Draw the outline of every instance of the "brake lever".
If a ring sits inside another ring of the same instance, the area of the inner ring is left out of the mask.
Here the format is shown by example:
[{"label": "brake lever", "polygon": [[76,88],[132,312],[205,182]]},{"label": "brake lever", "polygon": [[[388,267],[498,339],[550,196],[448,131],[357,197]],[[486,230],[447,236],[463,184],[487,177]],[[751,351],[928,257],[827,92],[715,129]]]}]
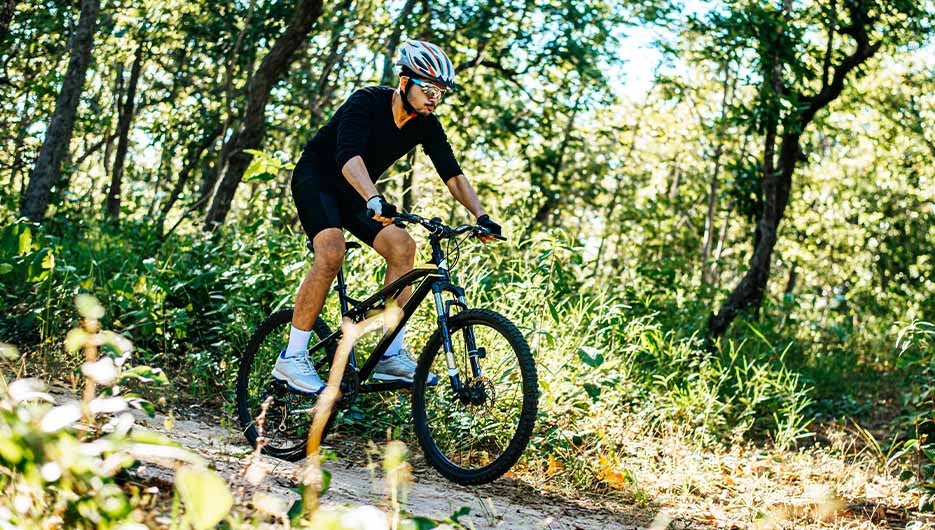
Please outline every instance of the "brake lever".
[{"label": "brake lever", "polygon": [[479,226],[475,226],[475,237],[481,238],[482,237],[490,237],[494,239],[506,242],[507,238],[501,235],[495,234],[491,232],[487,229]]}]

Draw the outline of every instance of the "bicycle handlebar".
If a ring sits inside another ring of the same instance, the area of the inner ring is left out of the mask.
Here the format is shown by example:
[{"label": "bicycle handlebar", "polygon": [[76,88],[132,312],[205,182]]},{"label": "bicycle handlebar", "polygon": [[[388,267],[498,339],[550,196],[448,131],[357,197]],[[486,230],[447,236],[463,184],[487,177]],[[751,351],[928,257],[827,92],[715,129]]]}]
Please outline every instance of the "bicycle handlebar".
[{"label": "bicycle handlebar", "polygon": [[491,237],[495,239],[504,241],[507,239],[501,235],[495,234],[485,228],[478,225],[465,224],[453,228],[442,223],[440,218],[436,217],[431,219],[427,219],[412,213],[404,212],[399,212],[393,219],[393,223],[401,227],[407,224],[418,224],[430,232],[430,234],[439,239],[450,238],[467,233],[472,232],[474,236],[481,237]]}]

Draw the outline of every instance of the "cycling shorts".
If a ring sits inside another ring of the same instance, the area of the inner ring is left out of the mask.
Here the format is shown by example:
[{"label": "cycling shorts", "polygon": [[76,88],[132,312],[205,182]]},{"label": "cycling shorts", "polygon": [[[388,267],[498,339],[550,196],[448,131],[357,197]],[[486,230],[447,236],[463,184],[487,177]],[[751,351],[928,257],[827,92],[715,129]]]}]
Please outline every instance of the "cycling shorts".
[{"label": "cycling shorts", "polygon": [[309,161],[303,157],[292,172],[291,190],[301,224],[310,242],[320,232],[328,228],[346,229],[357,238],[371,247],[378,233],[384,226],[379,222],[371,218],[368,214],[365,200],[345,181],[343,176],[323,174]]}]

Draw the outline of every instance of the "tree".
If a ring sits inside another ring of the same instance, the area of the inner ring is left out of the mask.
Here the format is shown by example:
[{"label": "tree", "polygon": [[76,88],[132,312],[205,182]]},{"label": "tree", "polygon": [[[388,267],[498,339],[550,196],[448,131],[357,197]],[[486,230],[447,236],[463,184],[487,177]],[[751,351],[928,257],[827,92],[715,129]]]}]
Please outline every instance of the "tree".
[{"label": "tree", "polygon": [[13,18],[15,10],[17,4],[17,0],[3,0],[0,6],[0,49],[2,49],[3,44],[7,36],[10,24]]},{"label": "tree", "polygon": [[[845,0],[815,3],[795,9],[792,0],[783,0],[779,6],[754,2],[736,2],[726,14],[716,11],[710,15],[710,23],[703,26],[716,36],[714,46],[729,49],[738,46],[752,47],[755,54],[755,66],[759,81],[758,94],[752,109],[747,109],[764,139],[760,171],[762,206],[754,231],[753,250],[747,271],[708,323],[709,338],[722,337],[732,322],[741,311],[758,309],[764,297],[770,272],[772,254],[778,238],[778,230],[790,197],[793,176],[802,157],[801,137],[819,112],[840,96],[847,81],[869,65],[868,61],[881,50],[926,35],[930,30],[931,7],[911,0],[878,3],[868,0]],[[816,39],[815,35],[824,35],[824,40]]]},{"label": "tree", "polygon": [[145,53],[144,46],[145,35],[143,35],[137,46],[131,70],[126,93],[123,103],[120,108],[117,130],[118,141],[114,165],[111,176],[111,181],[106,200],[106,210],[108,217],[115,219],[119,216],[121,200],[121,188],[129,140],[130,126],[135,113],[136,93]]},{"label": "tree", "polygon": [[42,221],[46,215],[51,189],[61,176],[61,166],[71,138],[76,112],[90,60],[96,23],[100,7],[100,0],[82,0],[79,22],[70,42],[71,54],[66,73],[50,123],[21,204],[21,214],[32,221]]},{"label": "tree", "polygon": [[248,82],[247,90],[248,94],[242,128],[230,139],[231,148],[227,150],[229,156],[226,169],[216,188],[211,205],[205,217],[204,230],[211,231],[224,221],[229,211],[235,193],[252,158],[245,150],[261,148],[266,128],[265,111],[271,90],[287,71],[297,50],[308,35],[322,11],[322,0],[301,0],[296,9],[293,17],[283,34],[279,37]]}]

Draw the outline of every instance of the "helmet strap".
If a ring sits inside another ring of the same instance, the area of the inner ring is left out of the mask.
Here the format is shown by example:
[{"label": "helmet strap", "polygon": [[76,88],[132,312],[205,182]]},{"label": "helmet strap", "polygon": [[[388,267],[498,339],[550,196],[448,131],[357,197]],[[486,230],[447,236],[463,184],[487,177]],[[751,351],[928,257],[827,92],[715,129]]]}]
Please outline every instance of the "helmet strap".
[{"label": "helmet strap", "polygon": [[399,88],[398,90],[401,97],[404,109],[410,117],[416,117],[417,113],[412,105],[408,102],[408,94],[413,83],[409,83],[409,78],[403,75],[400,79]]}]

